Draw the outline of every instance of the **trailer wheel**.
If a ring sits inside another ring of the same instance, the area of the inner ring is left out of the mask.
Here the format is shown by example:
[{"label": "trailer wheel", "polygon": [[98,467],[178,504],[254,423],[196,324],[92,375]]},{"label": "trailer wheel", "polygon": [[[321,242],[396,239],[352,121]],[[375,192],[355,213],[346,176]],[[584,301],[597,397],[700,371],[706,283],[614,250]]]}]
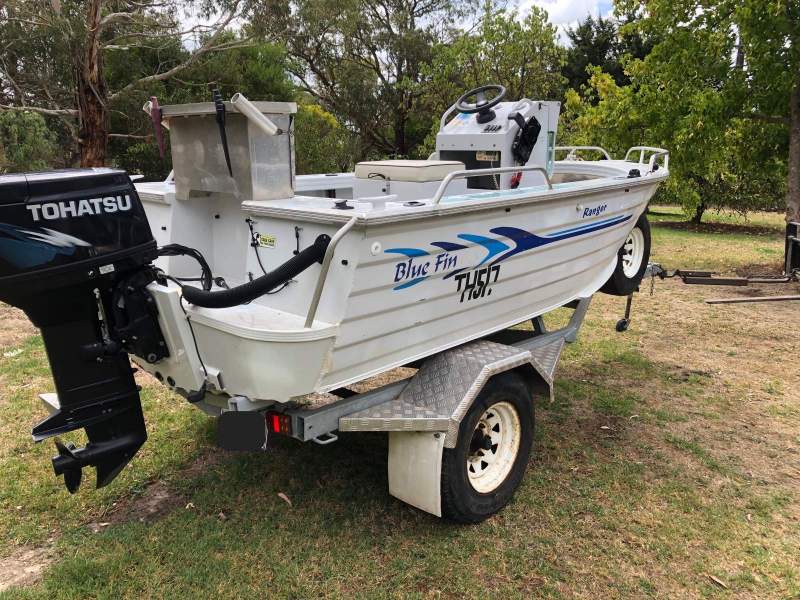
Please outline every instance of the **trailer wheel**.
[{"label": "trailer wheel", "polygon": [[508,503],[521,482],[532,447],[534,427],[534,408],[530,390],[520,374],[508,372],[494,377],[489,380],[461,422],[456,448],[444,450],[441,479],[442,514],[445,518],[462,523],[477,523],[497,512]]},{"label": "trailer wheel", "polygon": [[627,296],[636,291],[644,275],[650,257],[651,241],[650,226],[645,214],[640,217],[619,251],[616,268],[611,276],[601,289],[604,293],[617,296]]}]

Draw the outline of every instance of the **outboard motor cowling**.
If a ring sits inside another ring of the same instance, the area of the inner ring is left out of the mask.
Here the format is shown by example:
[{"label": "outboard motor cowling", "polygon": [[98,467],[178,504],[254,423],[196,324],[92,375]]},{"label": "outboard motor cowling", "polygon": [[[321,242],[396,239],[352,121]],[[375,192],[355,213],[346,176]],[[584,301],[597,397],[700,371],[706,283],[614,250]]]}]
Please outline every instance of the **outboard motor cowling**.
[{"label": "outboard motor cowling", "polygon": [[21,308],[41,331],[56,386],[59,408],[32,430],[36,441],[84,427],[89,441],[83,449],[56,442],[59,453],[52,461],[56,475],[64,475],[67,488],[73,493],[80,484],[82,468],[89,465],[97,469],[97,488],[109,483],[132,458],[147,438],[139,395],[127,351],[132,351],[154,362],[169,354],[158,324],[156,306],[144,287],[156,277],[150,263],[156,256],[156,246],[142,205],[128,175],[122,171],[109,169],[84,169],[0,176],[0,300]]}]

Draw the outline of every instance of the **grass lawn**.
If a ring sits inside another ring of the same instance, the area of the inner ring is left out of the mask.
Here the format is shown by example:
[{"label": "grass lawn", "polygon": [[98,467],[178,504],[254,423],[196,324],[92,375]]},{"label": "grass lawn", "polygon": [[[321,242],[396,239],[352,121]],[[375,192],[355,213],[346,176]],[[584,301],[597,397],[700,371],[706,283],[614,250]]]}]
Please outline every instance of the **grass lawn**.
[{"label": "grass lawn", "polygon": [[[613,331],[625,299],[596,296],[578,343],[568,346],[559,368],[555,402],[538,404],[536,442],[524,482],[510,506],[479,526],[453,526],[388,497],[385,435],[351,434],[326,447],[280,439],[266,454],[224,454],[213,447],[213,422],[151,380],[141,377],[150,441],[113,485],[95,492],[89,471],[79,494],[70,497],[50,469],[51,443],[32,445],[29,427],[46,413],[35,397],[52,387],[41,341],[17,312],[2,308],[0,331],[0,590],[1,598],[277,597],[554,598],[683,597],[800,598],[800,372],[796,303],[707,306],[703,298],[757,293],[753,288],[690,287],[669,279],[635,298],[632,328],[622,335]],[[746,223],[730,215],[707,214],[710,225],[689,227],[675,207],[653,207],[653,259],[671,268],[705,267],[739,273],[777,272],[782,258],[782,221],[779,215],[755,214]],[[762,287],[760,293],[799,293],[796,286]]]}]

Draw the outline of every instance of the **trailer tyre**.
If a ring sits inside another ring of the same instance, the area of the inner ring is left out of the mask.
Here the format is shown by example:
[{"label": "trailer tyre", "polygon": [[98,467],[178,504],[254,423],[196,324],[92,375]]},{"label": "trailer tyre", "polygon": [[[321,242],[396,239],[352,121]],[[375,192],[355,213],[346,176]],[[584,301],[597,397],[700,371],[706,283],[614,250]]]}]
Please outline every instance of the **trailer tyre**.
[{"label": "trailer tyre", "polygon": [[642,214],[626,239],[618,253],[617,264],[613,273],[601,289],[604,293],[617,296],[627,296],[637,290],[646,270],[649,259],[651,246],[651,236],[649,223],[645,214]]},{"label": "trailer tyre", "polygon": [[504,373],[489,380],[461,422],[456,448],[443,450],[441,484],[442,516],[450,520],[463,523],[476,523],[484,520],[501,509],[511,500],[523,477],[532,448],[534,428],[534,406],[531,392],[522,377],[516,373]]}]

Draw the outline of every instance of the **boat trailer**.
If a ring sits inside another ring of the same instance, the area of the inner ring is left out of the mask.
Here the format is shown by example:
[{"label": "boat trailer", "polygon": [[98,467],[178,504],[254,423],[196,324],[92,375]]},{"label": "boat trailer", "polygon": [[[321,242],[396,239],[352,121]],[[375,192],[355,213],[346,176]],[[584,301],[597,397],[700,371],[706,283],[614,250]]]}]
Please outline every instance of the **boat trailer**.
[{"label": "boat trailer", "polygon": [[530,329],[505,329],[478,340],[442,352],[407,366],[418,369],[412,376],[360,393],[346,387],[332,391],[339,399],[319,407],[310,408],[299,402],[277,405],[265,414],[246,410],[247,398],[230,398],[228,410],[218,415],[218,444],[225,449],[248,451],[266,449],[270,434],[279,434],[324,445],[337,441],[336,432],[389,432],[388,474],[390,494],[413,506],[442,517],[442,465],[444,449],[455,449],[459,434],[460,424],[491,378],[514,372],[524,379],[533,398],[552,400],[556,367],[565,344],[575,342],[591,301],[590,297],[569,303],[566,307],[573,310],[569,322],[562,328],[548,332],[542,315],[532,319]]}]

